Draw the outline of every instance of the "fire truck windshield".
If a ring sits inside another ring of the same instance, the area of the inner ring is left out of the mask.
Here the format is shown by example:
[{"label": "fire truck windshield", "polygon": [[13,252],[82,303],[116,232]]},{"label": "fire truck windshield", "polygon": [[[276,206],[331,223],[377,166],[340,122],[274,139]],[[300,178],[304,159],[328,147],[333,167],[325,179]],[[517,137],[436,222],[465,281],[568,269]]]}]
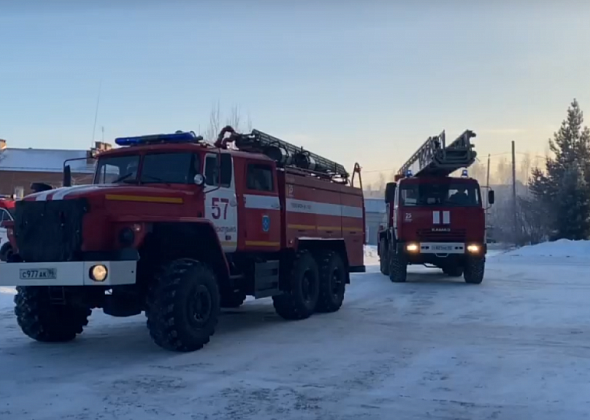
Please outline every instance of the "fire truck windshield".
[{"label": "fire truck windshield", "polygon": [[99,158],[94,181],[95,184],[118,183],[124,182],[128,183],[132,183],[136,182],[140,159],[140,155],[126,155],[122,156],[118,156]]},{"label": "fire truck windshield", "polygon": [[407,207],[436,206],[475,207],[481,207],[481,202],[479,189],[476,184],[460,183],[426,183],[422,184],[408,184],[400,186],[400,205]]},{"label": "fire truck windshield", "polygon": [[[115,183],[140,183],[144,184],[153,183],[176,184],[192,184],[196,174],[200,173],[200,160],[197,154],[181,152],[177,153],[150,153],[143,156],[137,155],[126,155],[100,158],[97,167],[94,184]],[[138,181],[138,171],[141,163],[142,167]]]}]

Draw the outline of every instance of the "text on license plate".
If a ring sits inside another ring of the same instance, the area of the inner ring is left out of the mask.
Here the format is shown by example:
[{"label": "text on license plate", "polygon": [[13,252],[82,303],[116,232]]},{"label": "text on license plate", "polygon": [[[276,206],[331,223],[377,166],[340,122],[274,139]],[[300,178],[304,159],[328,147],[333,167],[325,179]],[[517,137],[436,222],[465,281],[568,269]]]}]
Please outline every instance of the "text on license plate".
[{"label": "text on license plate", "polygon": [[435,245],[431,246],[431,249],[435,251],[453,251],[454,247],[455,246],[449,245]]},{"label": "text on license plate", "polygon": [[20,278],[25,280],[30,279],[56,279],[57,269],[53,268],[41,268],[37,269],[20,269]]}]

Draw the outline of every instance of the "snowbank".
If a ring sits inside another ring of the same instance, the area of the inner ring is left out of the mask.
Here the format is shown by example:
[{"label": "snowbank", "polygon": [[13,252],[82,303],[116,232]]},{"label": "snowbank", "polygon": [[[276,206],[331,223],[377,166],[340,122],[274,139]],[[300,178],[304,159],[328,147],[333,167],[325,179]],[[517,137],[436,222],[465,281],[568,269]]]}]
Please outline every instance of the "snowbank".
[{"label": "snowbank", "polygon": [[541,257],[551,257],[586,258],[590,257],[590,241],[587,240],[573,241],[565,239],[561,239],[553,242],[547,242],[535,245],[527,246],[508,252],[503,255],[508,256]]}]

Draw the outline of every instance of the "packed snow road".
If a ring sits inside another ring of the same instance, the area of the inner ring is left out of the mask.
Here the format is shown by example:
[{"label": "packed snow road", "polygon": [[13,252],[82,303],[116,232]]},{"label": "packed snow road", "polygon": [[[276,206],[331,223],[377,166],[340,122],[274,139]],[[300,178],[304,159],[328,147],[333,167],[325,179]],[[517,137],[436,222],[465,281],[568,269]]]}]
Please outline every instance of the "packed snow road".
[{"label": "packed snow road", "polygon": [[586,419],[590,410],[590,286],[589,263],[581,259],[495,256],[489,259],[487,275],[482,286],[468,285],[422,268],[413,269],[407,284],[392,284],[372,266],[369,273],[355,275],[341,312],[290,323],[277,318],[269,301],[249,302],[239,310],[225,312],[219,329],[211,343],[202,350],[188,355],[165,352],[150,342],[143,318],[111,319],[96,311],[85,334],[70,344],[45,345],[31,341],[20,333],[12,313],[10,289],[0,289],[0,418],[4,420],[105,419],[219,419],[244,420],[291,419],[508,419]]}]

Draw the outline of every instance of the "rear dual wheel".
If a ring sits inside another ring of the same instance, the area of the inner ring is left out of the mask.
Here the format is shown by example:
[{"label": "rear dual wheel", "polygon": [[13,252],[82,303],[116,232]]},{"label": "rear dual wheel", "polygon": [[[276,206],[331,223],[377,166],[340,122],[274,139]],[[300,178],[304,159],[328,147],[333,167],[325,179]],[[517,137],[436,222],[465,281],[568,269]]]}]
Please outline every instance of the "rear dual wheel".
[{"label": "rear dual wheel", "polygon": [[273,303],[277,314],[285,319],[292,320],[306,319],[316,312],[334,312],[340,309],[344,299],[346,280],[346,268],[339,254],[333,251],[322,251],[315,254],[316,258],[307,250],[297,252],[290,271],[287,275],[288,289],[283,294],[273,297]]}]

